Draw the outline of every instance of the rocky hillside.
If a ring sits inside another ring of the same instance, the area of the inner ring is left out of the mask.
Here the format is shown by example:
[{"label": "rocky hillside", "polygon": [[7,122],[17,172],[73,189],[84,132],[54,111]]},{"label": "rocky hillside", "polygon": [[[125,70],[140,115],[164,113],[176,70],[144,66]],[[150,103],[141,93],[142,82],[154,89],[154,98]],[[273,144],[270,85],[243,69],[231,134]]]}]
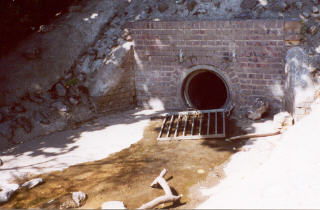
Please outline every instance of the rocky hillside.
[{"label": "rocky hillside", "polygon": [[106,96],[104,111],[111,111],[125,109],[135,105],[134,83],[126,78],[133,77],[128,69],[132,55],[131,47],[132,39],[125,25],[130,21],[153,20],[189,20],[278,18],[301,19],[303,26],[301,32],[303,36],[302,42],[309,55],[310,68],[315,77],[319,79],[320,51],[320,34],[319,30],[320,12],[319,0],[303,0],[299,1],[289,0],[284,1],[268,0],[165,0],[158,1],[142,0],[98,0],[86,1],[75,1],[49,23],[41,25],[34,29],[31,35],[20,42],[18,46],[0,59],[0,148],[7,148],[15,144],[70,127],[76,126],[81,122],[91,119],[99,113],[99,104],[96,100],[97,97]]}]

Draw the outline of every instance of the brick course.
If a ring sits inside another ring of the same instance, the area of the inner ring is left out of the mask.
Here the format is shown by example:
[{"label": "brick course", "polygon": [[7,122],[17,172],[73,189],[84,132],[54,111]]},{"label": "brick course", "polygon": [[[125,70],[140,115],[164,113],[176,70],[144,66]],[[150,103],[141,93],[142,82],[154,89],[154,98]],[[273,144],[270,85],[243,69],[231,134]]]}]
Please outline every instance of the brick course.
[{"label": "brick course", "polygon": [[[150,98],[159,98],[168,109],[182,109],[186,107],[180,99],[179,83],[184,72],[197,65],[206,65],[211,66],[218,70],[227,80],[232,92],[231,94],[233,103],[237,104],[237,108],[249,106],[255,97],[263,97],[275,103],[273,108],[278,109],[282,104],[283,93],[275,91],[275,86],[282,88],[284,73],[284,59],[287,47],[293,45],[290,40],[296,41],[300,39],[301,25],[299,21],[269,20],[218,20],[216,21],[182,21],[134,22],[129,25],[134,41],[135,59],[136,87],[137,101],[139,105],[145,105]],[[181,48],[183,55],[183,62],[179,63],[179,52]]]}]

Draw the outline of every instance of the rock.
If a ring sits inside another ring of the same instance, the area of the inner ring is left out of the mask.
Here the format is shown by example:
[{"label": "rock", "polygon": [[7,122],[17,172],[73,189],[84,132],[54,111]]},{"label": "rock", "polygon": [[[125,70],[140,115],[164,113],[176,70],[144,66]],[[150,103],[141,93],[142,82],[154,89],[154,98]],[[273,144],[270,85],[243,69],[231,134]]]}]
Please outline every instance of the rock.
[{"label": "rock", "polygon": [[303,11],[302,14],[305,18],[309,18],[310,17],[310,13],[306,11]]},{"label": "rock", "polygon": [[69,111],[68,107],[62,102],[58,101],[59,102],[55,102],[51,104],[51,107],[55,108],[59,111],[61,112],[65,112]]},{"label": "rock", "polygon": [[318,7],[314,6],[312,8],[312,12],[315,13],[319,13],[319,11]]},{"label": "rock", "polygon": [[42,124],[50,124],[50,120],[48,119],[48,115],[43,113],[42,111],[34,111],[33,114],[33,119],[37,122],[41,123]]},{"label": "rock", "polygon": [[317,26],[313,25],[314,26],[310,26],[307,30],[307,33],[312,34],[310,35],[315,35],[318,31],[319,30]]},{"label": "rock", "polygon": [[126,209],[126,207],[124,203],[120,201],[107,201],[109,202],[104,202],[101,207],[101,209]]},{"label": "rock", "polygon": [[293,125],[293,117],[287,112],[281,112],[274,115],[273,122],[276,129],[287,129],[288,127]]},{"label": "rock", "polygon": [[42,104],[44,102],[43,98],[38,94],[30,93],[29,92],[28,97],[29,100],[38,104]]},{"label": "rock", "polygon": [[11,106],[11,111],[14,113],[22,113],[26,111],[26,110],[21,104],[17,104],[17,102],[12,108]]},{"label": "rock", "polygon": [[261,14],[265,11],[265,7],[260,5],[258,6],[257,7],[255,11],[259,14]]},{"label": "rock", "polygon": [[240,5],[241,8],[244,9],[253,9],[258,3],[258,1],[254,0],[243,0]]},{"label": "rock", "polygon": [[252,120],[256,120],[261,119],[263,114],[267,112],[269,107],[268,103],[261,98],[256,98],[256,99],[253,106],[252,105],[251,110],[248,111],[248,118]]},{"label": "rock", "polygon": [[32,124],[29,119],[28,119],[25,117],[20,117],[16,119],[16,122],[18,126],[22,127],[25,131],[25,132],[30,133],[32,129]]},{"label": "rock", "polygon": [[79,102],[79,100],[75,99],[77,98],[71,97],[70,96],[69,101],[72,105],[77,105]]},{"label": "rock", "polygon": [[202,8],[201,8],[197,9],[197,10],[194,14],[194,15],[205,14],[207,13],[207,10]]},{"label": "rock", "polygon": [[272,9],[273,7],[273,10],[283,12],[285,11],[290,7],[286,2],[282,1],[278,1],[273,5]]},{"label": "rock", "polygon": [[214,0],[213,3],[215,7],[219,9],[221,5],[221,4],[220,0]]},{"label": "rock", "polygon": [[9,201],[12,195],[19,189],[19,185],[17,184],[8,184],[4,186],[1,186],[2,190],[1,188],[0,195],[0,204],[4,203]]},{"label": "rock", "polygon": [[0,113],[0,121],[1,123],[4,119],[4,114]]},{"label": "rock", "polygon": [[251,19],[253,16],[251,11],[244,11],[239,14],[234,16],[236,17],[234,18],[245,19]]},{"label": "rock", "polygon": [[298,9],[302,9],[303,7],[303,3],[299,1],[298,1],[294,3],[294,6]]},{"label": "rock", "polygon": [[81,82],[84,82],[86,78],[86,75],[84,73],[80,73],[77,78],[79,78],[77,79]]},{"label": "rock", "polygon": [[55,93],[57,96],[64,97],[66,94],[66,90],[64,86],[60,83],[57,83],[55,86]]},{"label": "rock", "polygon": [[72,192],[72,197],[73,201],[77,204],[77,207],[79,207],[83,205],[86,200],[87,196],[84,192],[78,191],[80,192]]},{"label": "rock", "polygon": [[7,139],[11,139],[14,135],[14,130],[13,130],[11,121],[5,121],[7,122],[0,123],[0,136],[1,136]]},{"label": "rock", "polygon": [[169,5],[167,3],[163,2],[160,1],[158,4],[158,11],[161,13],[165,12],[169,7]]},{"label": "rock", "polygon": [[55,29],[55,26],[53,25],[41,25],[38,30],[37,32],[42,33],[46,33],[51,31]]},{"label": "rock", "polygon": [[36,178],[34,179],[33,179],[24,183],[23,185],[22,183],[22,187],[29,189],[31,189],[45,182],[44,181],[42,178]]},{"label": "rock", "polygon": [[189,12],[193,11],[196,6],[197,6],[197,2],[193,0],[187,3],[187,8],[189,11]]},{"label": "rock", "polygon": [[186,1],[184,0],[177,0],[175,1],[177,5],[178,3],[180,5],[184,3]]},{"label": "rock", "polygon": [[81,192],[71,192],[73,193],[68,193],[61,196],[55,199],[50,201],[47,203],[42,205],[41,208],[46,209],[65,209],[76,208],[80,207],[85,204],[86,198],[87,200],[87,196],[85,193]]},{"label": "rock", "polygon": [[26,51],[22,53],[22,56],[27,59],[32,60],[37,59],[41,57],[41,49],[39,48],[32,48],[30,49],[29,49]]}]

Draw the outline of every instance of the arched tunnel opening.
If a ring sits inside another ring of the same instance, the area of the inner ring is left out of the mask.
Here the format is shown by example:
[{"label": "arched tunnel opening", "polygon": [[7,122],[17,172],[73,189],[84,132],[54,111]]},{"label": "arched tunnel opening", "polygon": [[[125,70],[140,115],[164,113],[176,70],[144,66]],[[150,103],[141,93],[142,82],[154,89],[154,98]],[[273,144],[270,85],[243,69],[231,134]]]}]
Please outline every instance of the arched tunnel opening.
[{"label": "arched tunnel opening", "polygon": [[201,110],[212,109],[216,109],[223,108],[227,104],[229,97],[229,92],[228,87],[226,83],[223,78],[214,71],[204,70],[199,70],[192,73],[185,79],[183,89],[183,93],[185,101],[189,107]]}]

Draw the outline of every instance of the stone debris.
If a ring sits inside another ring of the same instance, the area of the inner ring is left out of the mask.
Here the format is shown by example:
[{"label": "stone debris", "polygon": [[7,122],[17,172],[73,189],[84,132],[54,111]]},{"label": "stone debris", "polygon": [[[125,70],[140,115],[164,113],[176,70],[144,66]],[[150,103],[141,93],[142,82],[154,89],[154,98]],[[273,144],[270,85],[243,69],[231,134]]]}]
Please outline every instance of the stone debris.
[{"label": "stone debris", "polygon": [[284,130],[288,128],[288,127],[293,125],[293,118],[290,113],[286,112],[281,112],[274,115],[273,122],[276,129],[279,129]]},{"label": "stone debris", "polygon": [[312,8],[312,12],[315,13],[319,13],[319,11],[318,7],[314,6]]},{"label": "stone debris", "polygon": [[252,120],[257,120],[261,119],[263,114],[267,112],[269,108],[269,104],[261,98],[256,98],[254,105],[251,108],[248,112],[248,118]]},{"label": "stone debris", "polygon": [[159,2],[158,5],[158,9],[160,13],[162,13],[166,11],[169,7],[169,5],[167,3],[163,2]]},{"label": "stone debris", "polygon": [[11,106],[11,111],[14,113],[22,113],[26,111],[26,109],[20,104],[15,104],[12,108]]},{"label": "stone debris", "polygon": [[51,104],[52,107],[57,109],[58,111],[63,112],[67,112],[69,110],[67,106],[62,102],[58,101],[59,102],[53,102],[55,103]]},{"label": "stone debris", "polygon": [[78,208],[84,205],[87,199],[87,195],[84,193],[80,191],[78,192],[73,192],[65,194],[42,205],[40,208],[45,209],[69,209]]},{"label": "stone debris", "polygon": [[254,0],[243,0],[240,5],[241,8],[244,9],[253,9],[258,3],[258,1]]},{"label": "stone debris", "polygon": [[72,192],[72,198],[77,205],[77,207],[79,207],[83,205],[87,197],[87,196],[84,192],[78,191],[80,192]]},{"label": "stone debris", "polygon": [[34,179],[33,179],[24,183],[21,187],[29,189],[31,189],[45,182],[44,181],[42,178],[36,178]]},{"label": "stone debris", "polygon": [[24,132],[30,133],[32,129],[32,124],[30,120],[25,117],[20,117],[16,119],[16,125],[17,125],[24,129],[26,131]]},{"label": "stone debris", "polygon": [[66,95],[66,90],[64,86],[60,83],[59,83],[55,85],[55,91],[56,95],[62,97]]},{"label": "stone debris", "polygon": [[101,207],[101,209],[126,209],[126,207],[124,203],[120,201],[107,201],[109,202],[104,202]]},{"label": "stone debris", "polygon": [[19,185],[17,184],[6,184],[8,185],[0,186],[1,189],[0,194],[0,204],[8,202],[13,194],[19,189]]},{"label": "stone debris", "polygon": [[308,33],[312,35],[315,35],[318,31],[319,30],[317,26],[313,25],[314,26],[310,26],[307,30]]}]

